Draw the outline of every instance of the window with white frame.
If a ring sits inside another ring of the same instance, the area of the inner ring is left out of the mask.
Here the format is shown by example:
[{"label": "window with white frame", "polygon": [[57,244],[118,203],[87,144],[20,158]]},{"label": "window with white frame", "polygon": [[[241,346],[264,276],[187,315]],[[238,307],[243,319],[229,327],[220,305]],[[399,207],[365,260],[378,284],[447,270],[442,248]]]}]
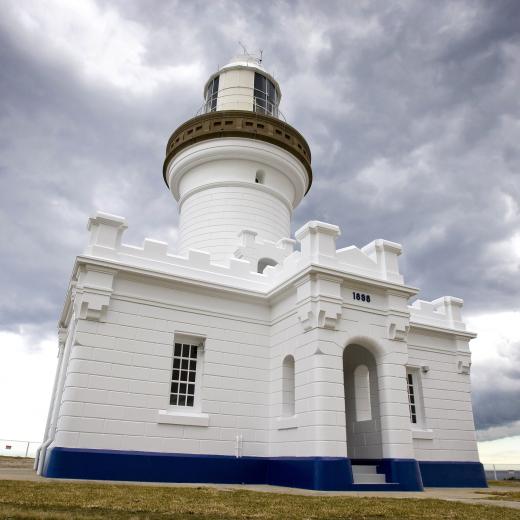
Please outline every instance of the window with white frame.
[{"label": "window with white frame", "polygon": [[200,370],[198,366],[200,363],[200,354],[203,344],[201,340],[196,338],[182,337],[176,337],[174,345],[170,398],[170,405],[182,407],[193,407],[196,402],[196,392],[200,377]]},{"label": "window with white frame", "polygon": [[408,398],[410,420],[413,425],[420,428],[424,426],[424,417],[420,379],[420,372],[418,368],[411,367],[407,367],[406,376],[406,382]]},{"label": "window with white frame", "polygon": [[413,424],[417,424],[417,409],[414,375],[410,370],[407,374],[407,387],[409,406],[409,411],[410,419]]}]

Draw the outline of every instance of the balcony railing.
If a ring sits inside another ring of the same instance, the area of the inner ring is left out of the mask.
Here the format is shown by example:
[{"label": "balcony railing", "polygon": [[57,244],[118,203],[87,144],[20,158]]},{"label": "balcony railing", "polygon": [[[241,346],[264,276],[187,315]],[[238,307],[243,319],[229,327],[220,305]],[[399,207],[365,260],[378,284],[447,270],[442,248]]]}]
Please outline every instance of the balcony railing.
[{"label": "balcony railing", "polygon": [[246,87],[229,87],[220,90],[207,99],[203,105],[196,112],[196,116],[216,111],[233,110],[246,110],[274,117],[286,121],[285,117],[278,107],[277,103],[274,103],[269,100],[266,93],[259,90]]}]

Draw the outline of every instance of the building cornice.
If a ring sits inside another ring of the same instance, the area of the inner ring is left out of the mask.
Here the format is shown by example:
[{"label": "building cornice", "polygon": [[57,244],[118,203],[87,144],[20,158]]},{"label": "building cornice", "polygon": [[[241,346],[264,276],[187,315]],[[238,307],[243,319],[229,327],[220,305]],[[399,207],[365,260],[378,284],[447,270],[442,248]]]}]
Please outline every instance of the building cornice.
[{"label": "building cornice", "polygon": [[458,336],[462,338],[469,339],[473,339],[477,337],[477,334],[472,332],[463,330],[444,327],[422,323],[410,320],[410,328],[415,329],[422,330],[430,332],[435,332],[443,334],[448,334],[452,336]]},{"label": "building cornice", "polygon": [[168,186],[167,173],[169,164],[178,153],[190,146],[211,139],[234,137],[260,140],[278,146],[290,153],[302,163],[307,173],[308,179],[306,193],[310,189],[312,182],[311,151],[305,139],[295,128],[281,120],[273,117],[249,111],[235,110],[226,110],[207,113],[188,120],[175,130],[168,141],[166,149],[166,156],[163,167],[163,175],[164,181]]}]

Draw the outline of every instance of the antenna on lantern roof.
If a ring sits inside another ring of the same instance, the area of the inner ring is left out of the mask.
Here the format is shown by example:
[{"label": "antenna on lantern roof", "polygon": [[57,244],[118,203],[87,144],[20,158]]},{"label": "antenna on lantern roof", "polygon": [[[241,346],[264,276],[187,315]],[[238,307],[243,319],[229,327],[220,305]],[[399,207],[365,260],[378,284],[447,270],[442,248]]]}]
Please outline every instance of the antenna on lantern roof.
[{"label": "antenna on lantern roof", "polygon": [[247,55],[249,54],[244,44],[243,45],[241,41],[238,41],[239,45],[242,47],[243,51],[244,54]]}]

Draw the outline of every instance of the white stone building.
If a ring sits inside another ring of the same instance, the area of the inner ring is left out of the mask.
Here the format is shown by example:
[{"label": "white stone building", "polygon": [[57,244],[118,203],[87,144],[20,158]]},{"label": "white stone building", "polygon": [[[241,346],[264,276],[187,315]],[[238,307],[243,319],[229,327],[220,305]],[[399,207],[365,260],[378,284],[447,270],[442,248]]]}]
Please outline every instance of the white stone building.
[{"label": "white stone building", "polygon": [[205,103],[199,115],[178,127],[168,142],[163,178],[178,203],[180,218],[180,250],[172,255],[166,243],[145,239],[141,248],[123,243],[126,219],[101,212],[89,219],[90,240],[83,254],[77,257],[59,326],[59,360],[45,437],[36,462],[38,473],[51,477],[183,482],[267,483],[327,490],[371,489],[420,490],[425,486],[485,486],[484,472],[478,458],[471,404],[469,340],[476,335],[466,331],[461,316],[462,300],[451,297],[408,303],[419,291],[405,284],[398,263],[401,245],[378,238],[360,249],[354,246],[337,249],[338,226],[316,221],[308,222],[290,238],[291,215],[312,185],[311,154],[304,137],[282,119],[278,109],[281,94],[277,81],[254,59],[244,54],[211,76],[204,89]]}]

